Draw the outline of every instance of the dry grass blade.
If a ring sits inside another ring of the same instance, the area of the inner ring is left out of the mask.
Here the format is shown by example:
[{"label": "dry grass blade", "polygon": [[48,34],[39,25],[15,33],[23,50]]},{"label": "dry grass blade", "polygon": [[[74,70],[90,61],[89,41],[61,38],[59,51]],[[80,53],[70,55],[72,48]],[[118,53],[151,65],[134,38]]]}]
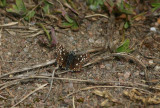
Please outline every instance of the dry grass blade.
[{"label": "dry grass blade", "polygon": [[47,83],[45,84],[44,84],[37,88],[33,91],[31,92],[20,100],[20,101],[11,107],[12,108],[13,108],[19,104],[31,95],[37,91],[44,88],[48,83]]},{"label": "dry grass blade", "polygon": [[136,101],[135,100],[143,102],[145,104],[160,104],[160,95],[159,97],[158,93],[154,93],[154,95],[152,96],[147,94],[143,95],[145,94],[135,89],[131,89],[133,90],[125,91],[127,90],[123,91],[123,93],[124,95],[130,98],[130,100]]},{"label": "dry grass blade", "polygon": [[45,63],[38,64],[33,66],[23,68],[19,70],[15,70],[15,71],[4,74],[0,76],[0,78],[13,74],[21,73],[22,72],[27,71],[38,68],[44,67],[52,64],[55,63],[56,60],[55,59],[50,61],[49,61]]},{"label": "dry grass blade", "polygon": [[0,98],[6,100],[7,98],[0,95]]},{"label": "dry grass blade", "polygon": [[72,99],[73,107],[73,108],[77,108],[75,106],[75,100],[74,95]]},{"label": "dry grass blade", "polygon": [[[108,91],[107,90],[101,91],[100,90],[95,90],[92,92],[96,95],[106,98],[106,100],[102,102],[101,102],[101,105],[103,108],[104,106],[110,106],[109,104],[118,103],[118,104],[123,104],[117,100],[115,97],[112,96],[112,94]],[[108,103],[109,102],[109,103]],[[111,106],[112,106],[112,105]]]},{"label": "dry grass blade", "polygon": [[94,14],[92,15],[88,15],[84,17],[86,18],[95,17],[99,16],[104,17],[108,19],[108,16],[101,14]]},{"label": "dry grass blade", "polygon": [[24,38],[35,37],[39,35],[44,33],[44,31],[40,30],[42,31],[38,31],[37,33],[27,36],[24,36]]},{"label": "dry grass blade", "polygon": [[11,23],[0,25],[0,27],[5,27],[12,26],[18,24],[18,22],[11,22]]},{"label": "dry grass blade", "polygon": [[40,30],[34,27],[24,26],[9,26],[5,28],[10,29],[22,29],[34,31],[36,31]]},{"label": "dry grass blade", "polygon": [[0,47],[2,43],[1,44],[2,32],[2,28],[0,31]]}]

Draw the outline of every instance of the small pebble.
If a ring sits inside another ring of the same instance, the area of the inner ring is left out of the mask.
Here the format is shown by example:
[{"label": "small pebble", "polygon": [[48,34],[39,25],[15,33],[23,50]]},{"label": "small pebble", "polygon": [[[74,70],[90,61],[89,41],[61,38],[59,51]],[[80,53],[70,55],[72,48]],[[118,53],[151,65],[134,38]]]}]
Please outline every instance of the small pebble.
[{"label": "small pebble", "polygon": [[28,52],[29,49],[28,48],[24,48],[24,52]]},{"label": "small pebble", "polygon": [[8,52],[8,55],[11,55],[11,52]]},{"label": "small pebble", "polygon": [[149,64],[153,64],[153,60],[149,60]]},{"label": "small pebble", "polygon": [[156,32],[156,28],[155,27],[151,27],[150,30],[151,31]]},{"label": "small pebble", "polygon": [[143,76],[144,76],[144,72],[140,72],[139,74]]},{"label": "small pebble", "polygon": [[155,66],[155,71],[160,71],[160,66]]},{"label": "small pebble", "polygon": [[89,40],[90,43],[94,43],[94,41],[91,37]]}]

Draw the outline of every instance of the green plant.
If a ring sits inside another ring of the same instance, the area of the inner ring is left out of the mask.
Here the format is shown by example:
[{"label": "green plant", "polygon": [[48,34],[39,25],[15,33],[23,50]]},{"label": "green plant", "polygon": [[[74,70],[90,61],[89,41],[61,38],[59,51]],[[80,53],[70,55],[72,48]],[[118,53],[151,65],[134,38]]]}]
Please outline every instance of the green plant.
[{"label": "green plant", "polygon": [[122,0],[121,1],[121,3],[117,3],[118,8],[121,13],[129,14],[133,14],[134,13],[133,8],[130,4]]},{"label": "green plant", "polygon": [[51,3],[45,0],[44,2],[44,6],[42,8],[45,14],[50,14],[50,7],[53,5]]},{"label": "green plant", "polygon": [[111,0],[107,0],[105,3],[105,5],[109,12],[111,15],[111,13],[116,14],[116,13],[121,14],[134,14],[133,7],[128,3],[123,0],[120,1],[122,2],[114,2]]},{"label": "green plant", "polygon": [[36,12],[32,10],[28,12],[24,18],[26,19],[24,20],[30,21],[31,18],[34,17],[35,13]]},{"label": "green plant", "polygon": [[104,0],[87,0],[87,4],[88,4],[90,9],[94,11],[95,11],[99,8],[104,5]]},{"label": "green plant", "polygon": [[26,15],[27,11],[27,10],[24,4],[23,0],[16,0],[16,4],[14,5],[15,4],[11,5],[11,8],[7,8],[6,11],[9,12],[20,15],[21,16],[22,16]]},{"label": "green plant", "polygon": [[25,20],[29,21],[33,16],[34,18],[35,12],[34,10],[28,11],[23,1],[24,0],[16,0],[16,4],[11,5],[11,7],[6,9],[6,11],[20,16],[23,16]]},{"label": "green plant", "polygon": [[6,0],[0,0],[0,7],[5,7],[6,5]]},{"label": "green plant", "polygon": [[116,50],[117,53],[123,52],[130,53],[132,51],[129,47],[130,41],[129,39],[126,39]]},{"label": "green plant", "polygon": [[59,25],[60,27],[65,28],[70,28],[74,31],[77,31],[79,28],[77,21],[70,18],[68,14],[63,10],[62,13],[63,18],[64,16],[65,21],[60,22]]},{"label": "green plant", "polygon": [[153,12],[159,9],[160,9],[160,3],[153,3],[151,4],[153,8],[152,10]]}]

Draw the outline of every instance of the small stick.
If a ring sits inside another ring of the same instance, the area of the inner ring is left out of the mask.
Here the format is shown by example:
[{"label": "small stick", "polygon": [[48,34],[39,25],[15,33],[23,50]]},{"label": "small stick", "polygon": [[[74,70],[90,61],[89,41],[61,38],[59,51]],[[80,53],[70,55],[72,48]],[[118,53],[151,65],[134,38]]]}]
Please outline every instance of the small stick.
[{"label": "small stick", "polygon": [[20,101],[11,107],[12,108],[13,108],[19,104],[31,95],[37,91],[44,88],[48,83],[47,83],[45,84],[44,84],[37,88],[33,91],[31,92],[20,100]]},{"label": "small stick", "polygon": [[54,76],[55,75],[55,71],[59,68],[58,67],[54,68],[54,69],[52,73],[52,76],[50,86],[48,93],[45,99],[44,100],[45,103],[48,98],[50,94],[52,88]]},{"label": "small stick", "polygon": [[0,78],[7,76],[11,74],[15,74],[20,73],[26,71],[32,70],[38,68],[44,67],[50,65],[51,65],[56,62],[55,58],[54,60],[48,61],[45,63],[38,64],[33,66],[23,68],[18,70],[12,71],[12,72],[1,75]]}]

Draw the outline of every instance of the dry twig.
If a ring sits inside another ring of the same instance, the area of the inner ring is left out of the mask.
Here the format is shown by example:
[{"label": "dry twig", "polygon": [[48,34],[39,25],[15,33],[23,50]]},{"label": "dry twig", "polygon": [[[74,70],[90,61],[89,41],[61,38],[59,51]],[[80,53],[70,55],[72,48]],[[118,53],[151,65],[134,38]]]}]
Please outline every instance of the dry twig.
[{"label": "dry twig", "polygon": [[44,98],[44,103],[46,101],[49,96],[51,89],[52,89],[53,81],[55,73],[55,71],[59,68],[57,67],[55,68],[54,69],[52,73],[52,76],[50,86],[49,91],[45,99]]},{"label": "dry twig", "polygon": [[54,60],[49,61],[45,63],[38,64],[33,66],[28,67],[17,70],[4,74],[0,76],[0,78],[13,74],[21,73],[22,72],[32,70],[38,68],[44,67],[50,65],[51,65],[56,62],[55,58]]},{"label": "dry twig", "polygon": [[20,101],[11,107],[12,108],[13,108],[19,104],[31,95],[37,91],[44,88],[48,83],[47,83],[45,84],[44,84],[37,88],[33,91],[31,92],[20,100]]}]

